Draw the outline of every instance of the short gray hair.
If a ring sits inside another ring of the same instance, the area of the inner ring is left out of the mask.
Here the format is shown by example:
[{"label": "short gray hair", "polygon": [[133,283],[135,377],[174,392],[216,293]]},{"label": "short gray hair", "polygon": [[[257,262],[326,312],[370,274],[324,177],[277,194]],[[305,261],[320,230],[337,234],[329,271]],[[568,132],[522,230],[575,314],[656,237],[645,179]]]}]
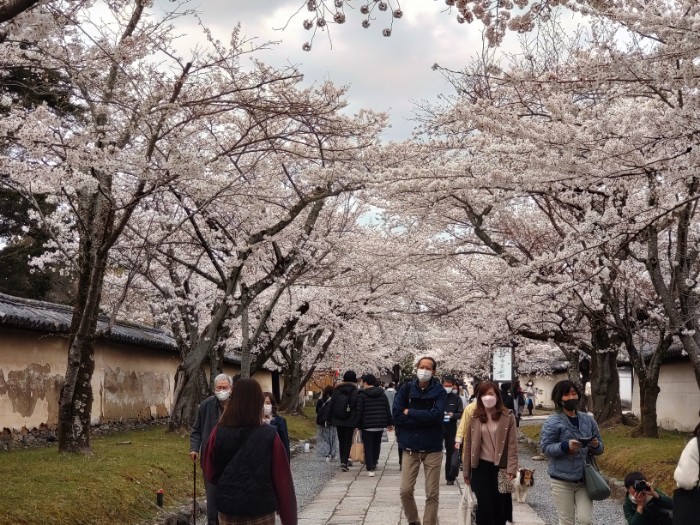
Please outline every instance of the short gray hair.
[{"label": "short gray hair", "polygon": [[215,383],[219,381],[227,381],[231,387],[232,385],[232,378],[228,375],[224,373],[220,373],[215,377],[214,382]]}]

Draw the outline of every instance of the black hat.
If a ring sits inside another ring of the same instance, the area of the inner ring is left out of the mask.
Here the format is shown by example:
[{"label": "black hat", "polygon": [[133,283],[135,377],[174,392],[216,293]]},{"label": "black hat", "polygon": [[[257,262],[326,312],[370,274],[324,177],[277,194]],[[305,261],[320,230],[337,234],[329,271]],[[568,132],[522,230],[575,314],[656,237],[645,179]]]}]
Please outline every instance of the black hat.
[{"label": "black hat", "polygon": [[348,370],[344,373],[343,377],[343,381],[346,382],[357,382],[357,378],[356,373],[352,370]]}]

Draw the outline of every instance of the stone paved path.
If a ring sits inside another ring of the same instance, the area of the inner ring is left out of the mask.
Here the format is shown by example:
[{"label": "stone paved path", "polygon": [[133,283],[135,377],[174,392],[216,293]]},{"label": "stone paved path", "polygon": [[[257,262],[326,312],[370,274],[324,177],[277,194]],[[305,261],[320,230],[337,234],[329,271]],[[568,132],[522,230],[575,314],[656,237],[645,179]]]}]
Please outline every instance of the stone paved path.
[{"label": "stone paved path", "polygon": [[[362,466],[355,464],[347,473],[339,471],[326,485],[319,495],[313,501],[304,507],[299,516],[299,525],[406,525],[407,521],[403,515],[399,497],[400,475],[397,448],[393,438],[393,433],[389,433],[391,442],[382,444],[382,451],[375,478],[369,477]],[[443,480],[440,487],[440,501],[439,520],[442,525],[452,525],[456,523],[456,513],[462,493],[462,482],[460,478],[454,486],[447,486]],[[539,518],[529,505],[514,502],[514,525],[544,525],[543,521]],[[422,470],[416,485],[416,495],[419,511],[422,515],[425,499],[424,480]],[[534,488],[528,498],[538,497]]]}]

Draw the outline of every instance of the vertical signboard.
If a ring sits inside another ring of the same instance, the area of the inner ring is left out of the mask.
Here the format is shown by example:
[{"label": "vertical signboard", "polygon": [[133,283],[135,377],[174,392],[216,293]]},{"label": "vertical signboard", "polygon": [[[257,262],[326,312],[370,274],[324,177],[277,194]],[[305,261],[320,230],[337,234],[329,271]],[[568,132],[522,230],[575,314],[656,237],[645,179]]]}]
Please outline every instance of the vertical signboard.
[{"label": "vertical signboard", "polygon": [[492,380],[495,382],[511,382],[513,379],[513,350],[512,346],[500,346],[494,348],[492,359],[493,366],[492,373]]}]

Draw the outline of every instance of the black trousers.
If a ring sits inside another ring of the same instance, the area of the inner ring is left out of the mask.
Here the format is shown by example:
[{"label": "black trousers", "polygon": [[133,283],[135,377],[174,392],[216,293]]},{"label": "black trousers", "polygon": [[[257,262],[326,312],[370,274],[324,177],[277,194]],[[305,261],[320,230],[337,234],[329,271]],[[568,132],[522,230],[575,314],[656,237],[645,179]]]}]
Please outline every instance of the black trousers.
[{"label": "black trousers", "polygon": [[366,471],[375,471],[379,458],[381,446],[381,442],[383,431],[370,431],[362,430],[362,438],[364,446],[365,462]]},{"label": "black trousers", "polygon": [[498,467],[491,462],[480,460],[478,467],[471,470],[471,486],[478,502],[477,511],[477,525],[505,525],[507,521],[513,522],[512,513],[512,499],[511,494],[502,494],[498,492]]},{"label": "black trousers", "polygon": [[339,447],[340,463],[347,465],[352,444],[352,439],[354,431],[354,428],[350,427],[336,426],[337,433],[338,437]]},{"label": "black trousers", "polygon": [[676,488],[673,494],[673,525],[686,525],[697,524],[698,514],[700,511],[700,488],[693,490],[688,490]]},{"label": "black trousers", "polygon": [[445,479],[448,481],[455,481],[458,473],[452,467],[452,458],[455,451],[456,426],[453,433],[451,430],[444,429],[444,444],[446,453],[445,468]]}]

